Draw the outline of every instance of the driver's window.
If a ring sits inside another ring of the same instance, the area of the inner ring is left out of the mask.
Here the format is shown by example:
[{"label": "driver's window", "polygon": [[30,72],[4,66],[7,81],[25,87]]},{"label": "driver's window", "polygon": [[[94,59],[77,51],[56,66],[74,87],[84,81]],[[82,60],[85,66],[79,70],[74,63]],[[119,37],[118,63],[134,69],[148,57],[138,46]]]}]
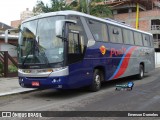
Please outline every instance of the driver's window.
[{"label": "driver's window", "polygon": [[76,24],[68,24],[68,59],[69,63],[72,63],[77,62],[83,59],[87,43],[87,39],[84,28],[83,29],[83,25],[79,16],[69,16],[69,19],[74,20],[78,21],[77,22]]},{"label": "driver's window", "polygon": [[80,48],[79,35],[80,34],[70,33],[69,34],[69,53],[75,53],[79,54],[81,52]]}]

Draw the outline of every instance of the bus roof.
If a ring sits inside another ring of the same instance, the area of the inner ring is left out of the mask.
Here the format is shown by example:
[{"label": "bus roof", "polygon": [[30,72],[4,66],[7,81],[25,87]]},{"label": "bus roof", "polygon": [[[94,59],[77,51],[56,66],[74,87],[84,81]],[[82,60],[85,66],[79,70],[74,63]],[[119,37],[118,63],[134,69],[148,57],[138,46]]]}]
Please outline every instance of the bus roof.
[{"label": "bus roof", "polygon": [[51,16],[62,15],[76,15],[85,17],[89,18],[103,22],[104,22],[118,26],[132,30],[139,32],[140,32],[151,35],[153,34],[139,30],[135,29],[136,28],[129,27],[129,25],[124,24],[114,20],[99,18],[94,16],[79,12],[70,10],[65,10],[67,11],[61,11],[53,12],[45,13],[32,17],[27,19],[22,22],[22,23],[37,19],[43,18]]}]

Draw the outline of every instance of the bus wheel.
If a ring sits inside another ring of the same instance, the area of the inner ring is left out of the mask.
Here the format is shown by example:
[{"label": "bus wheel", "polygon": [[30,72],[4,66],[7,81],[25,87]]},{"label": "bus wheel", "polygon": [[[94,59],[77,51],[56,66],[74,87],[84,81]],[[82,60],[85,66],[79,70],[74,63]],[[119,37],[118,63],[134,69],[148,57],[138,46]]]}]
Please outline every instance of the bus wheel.
[{"label": "bus wheel", "polygon": [[90,86],[90,90],[94,92],[98,91],[99,89],[100,91],[101,85],[102,75],[100,71],[97,69],[95,69],[92,83]]},{"label": "bus wheel", "polygon": [[139,70],[139,74],[137,76],[138,79],[142,79],[144,76],[144,66],[141,64],[140,63]]}]

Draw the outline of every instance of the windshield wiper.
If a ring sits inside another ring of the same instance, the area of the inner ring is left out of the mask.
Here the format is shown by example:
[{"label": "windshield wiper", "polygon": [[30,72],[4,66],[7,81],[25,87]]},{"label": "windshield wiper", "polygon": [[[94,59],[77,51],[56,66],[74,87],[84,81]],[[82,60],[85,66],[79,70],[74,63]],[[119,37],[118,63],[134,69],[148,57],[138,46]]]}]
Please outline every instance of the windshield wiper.
[{"label": "windshield wiper", "polygon": [[25,62],[32,50],[32,46],[31,48],[24,59],[22,63],[22,65],[23,67]]},{"label": "windshield wiper", "polygon": [[[40,49],[39,46],[39,45],[37,41],[35,39],[33,45],[30,50],[27,54],[22,63],[22,66],[24,66],[24,64],[26,61],[30,53],[31,53],[32,49],[34,50],[34,54],[33,57],[35,57],[37,56],[35,53],[37,50],[39,55],[40,52],[41,56],[44,56],[40,58],[43,58],[43,60],[48,66],[49,64],[49,62],[46,55],[44,50],[42,49],[44,48]],[[38,57],[39,59],[39,56]],[[44,60],[44,58],[45,58],[45,59]]]},{"label": "windshield wiper", "polygon": [[[44,50],[42,49],[44,48],[40,48],[39,45],[39,36],[37,36],[37,40],[35,45],[36,46],[34,47],[38,49],[39,53],[45,57],[42,57],[46,59],[44,60],[43,58],[43,61],[45,61],[48,66],[49,64],[49,62]],[[42,54],[42,53],[43,53],[44,54]]]},{"label": "windshield wiper", "polygon": [[24,59],[22,63],[22,66],[24,66],[24,64],[32,50],[32,48],[34,52],[32,53],[34,53],[33,56],[34,58],[36,48],[35,39],[32,39],[33,43],[32,47],[31,48]]}]

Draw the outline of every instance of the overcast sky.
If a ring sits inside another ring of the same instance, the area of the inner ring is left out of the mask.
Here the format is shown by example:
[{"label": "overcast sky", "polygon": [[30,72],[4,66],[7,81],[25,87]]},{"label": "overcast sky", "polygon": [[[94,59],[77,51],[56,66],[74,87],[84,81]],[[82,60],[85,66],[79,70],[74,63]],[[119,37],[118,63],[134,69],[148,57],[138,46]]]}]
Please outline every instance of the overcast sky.
[{"label": "overcast sky", "polygon": [[[33,6],[35,6],[37,2],[37,0],[1,0],[0,3],[0,22],[2,22],[8,25],[12,24],[10,22],[14,20],[19,20],[20,18],[20,14],[21,12],[26,10],[26,8],[30,8],[28,9],[31,10],[33,9]],[[41,0],[45,3],[49,4],[50,2],[50,0]]]}]

